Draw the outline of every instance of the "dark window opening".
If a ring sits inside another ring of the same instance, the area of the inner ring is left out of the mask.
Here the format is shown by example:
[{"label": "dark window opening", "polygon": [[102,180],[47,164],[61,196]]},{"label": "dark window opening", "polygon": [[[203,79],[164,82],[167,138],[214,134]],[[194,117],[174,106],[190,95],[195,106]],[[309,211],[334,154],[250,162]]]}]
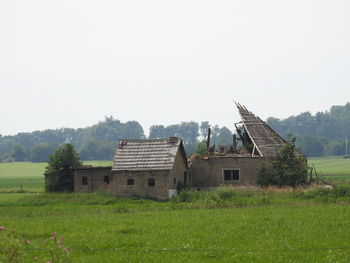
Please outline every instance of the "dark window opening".
[{"label": "dark window opening", "polygon": [[224,172],[224,181],[240,181],[240,170],[236,169],[225,169]]},{"label": "dark window opening", "polygon": [[110,180],[109,182],[109,176],[104,176],[104,182],[108,184],[109,184]]},{"label": "dark window opening", "polygon": [[174,184],[176,184],[176,178],[174,178],[173,181]]},{"label": "dark window opening", "polygon": [[85,176],[83,176],[82,179],[82,185],[87,185],[88,183],[88,178]]},{"label": "dark window opening", "polygon": [[155,179],[153,178],[149,178],[148,181],[148,186],[155,186]]},{"label": "dark window opening", "polygon": [[133,179],[128,179],[127,181],[127,185],[135,185],[135,180]]},{"label": "dark window opening", "polygon": [[184,183],[187,184],[187,183],[190,184],[191,182],[191,171],[189,170],[185,171],[184,172]]}]

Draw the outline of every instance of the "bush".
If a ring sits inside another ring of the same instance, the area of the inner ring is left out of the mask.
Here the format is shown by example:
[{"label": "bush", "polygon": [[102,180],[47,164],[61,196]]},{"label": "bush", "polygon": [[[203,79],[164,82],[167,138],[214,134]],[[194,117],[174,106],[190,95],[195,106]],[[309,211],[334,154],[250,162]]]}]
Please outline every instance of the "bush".
[{"label": "bush", "polygon": [[79,159],[79,157],[72,144],[65,144],[65,145],[57,149],[54,154],[49,156],[48,166],[46,167],[45,174],[45,180],[46,178],[45,187],[47,192],[72,192],[74,189],[74,168],[80,167],[82,164]]},{"label": "bush", "polygon": [[295,187],[299,185],[307,184],[307,163],[304,157],[296,153],[295,146],[295,138],[292,138],[289,143],[279,149],[276,158],[266,161],[261,162],[259,168],[258,184],[265,186],[271,185],[284,186],[290,186]]}]

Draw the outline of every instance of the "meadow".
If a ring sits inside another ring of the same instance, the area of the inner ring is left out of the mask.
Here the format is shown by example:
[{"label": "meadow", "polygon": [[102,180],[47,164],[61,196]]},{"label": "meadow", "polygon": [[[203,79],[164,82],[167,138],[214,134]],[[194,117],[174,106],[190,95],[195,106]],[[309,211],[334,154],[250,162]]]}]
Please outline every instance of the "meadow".
[{"label": "meadow", "polygon": [[[159,202],[148,200],[121,199],[105,194],[47,194],[43,193],[17,194],[0,194],[0,225],[7,229],[0,232],[0,246],[3,245],[3,250],[0,249],[0,262],[10,262],[7,248],[11,242],[17,244],[16,252],[20,262],[43,262],[52,261],[52,255],[58,254],[56,262],[350,262],[350,187],[337,191],[321,189],[314,189],[306,192],[289,190],[283,191],[268,190],[264,191],[221,189],[210,193],[206,192],[188,191],[168,202]],[[69,256],[64,257],[62,251],[57,252],[58,247],[47,244],[56,238],[64,237],[60,245],[69,248]],[[4,235],[16,229],[17,243]],[[18,245],[24,241],[26,245]]]}]

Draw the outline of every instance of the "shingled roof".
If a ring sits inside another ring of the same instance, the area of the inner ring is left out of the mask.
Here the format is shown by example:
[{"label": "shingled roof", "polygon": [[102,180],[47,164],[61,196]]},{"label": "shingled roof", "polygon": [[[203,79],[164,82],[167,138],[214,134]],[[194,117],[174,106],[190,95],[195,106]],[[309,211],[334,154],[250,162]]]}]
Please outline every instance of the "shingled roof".
[{"label": "shingled roof", "polygon": [[236,104],[242,119],[244,129],[254,145],[255,151],[257,151],[261,157],[274,157],[277,153],[278,147],[287,143],[283,138],[268,125],[258,117],[256,116],[245,107],[236,102]]},{"label": "shingled roof", "polygon": [[131,171],[148,170],[171,170],[174,166],[176,154],[180,150],[186,166],[187,166],[187,160],[183,145],[182,140],[176,137],[171,137],[166,139],[135,139],[121,140],[113,160],[112,170],[116,171],[125,170]]}]

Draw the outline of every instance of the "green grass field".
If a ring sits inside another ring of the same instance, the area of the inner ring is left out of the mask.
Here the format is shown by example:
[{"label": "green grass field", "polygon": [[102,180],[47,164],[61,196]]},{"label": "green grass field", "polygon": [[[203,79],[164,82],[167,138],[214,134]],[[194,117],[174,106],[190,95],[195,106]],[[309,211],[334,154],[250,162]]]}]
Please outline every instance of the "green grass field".
[{"label": "green grass field", "polygon": [[350,176],[350,159],[341,158],[341,157],[337,158],[333,157],[323,157],[321,158],[310,158],[308,159],[308,163],[311,167],[313,164],[316,168],[318,173],[325,175],[342,177],[340,176]]},{"label": "green grass field", "polygon": [[[64,244],[71,249],[70,259],[60,262],[284,262],[350,262],[350,188],[343,199],[329,199],[328,201],[317,199],[317,195],[306,196],[287,193],[262,193],[238,194],[228,197],[227,193],[218,199],[213,196],[204,200],[158,202],[147,200],[117,199],[107,195],[85,194],[0,194],[0,226],[5,226],[8,230],[0,232],[0,262],[8,262],[8,250],[1,251],[1,243],[6,249],[11,243],[4,233],[16,229],[16,235],[31,242],[26,246],[15,243],[20,248],[17,252],[22,262],[33,262],[35,257],[39,258],[38,262],[45,262],[51,259],[46,241],[54,231],[59,236],[64,236]],[[265,199],[267,194],[270,202],[256,201]]]}]

